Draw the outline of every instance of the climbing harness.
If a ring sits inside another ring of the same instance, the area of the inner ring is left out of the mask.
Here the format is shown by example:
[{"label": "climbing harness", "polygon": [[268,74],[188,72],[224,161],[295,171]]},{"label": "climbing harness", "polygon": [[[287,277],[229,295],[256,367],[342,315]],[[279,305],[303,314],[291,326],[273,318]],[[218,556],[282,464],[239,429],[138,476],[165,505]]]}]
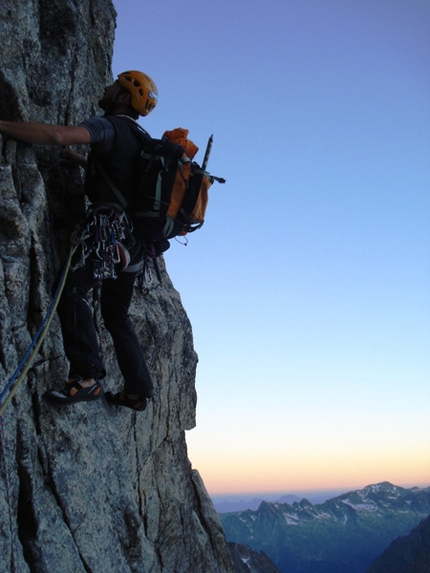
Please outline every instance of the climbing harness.
[{"label": "climbing harness", "polygon": [[92,209],[86,220],[86,224],[75,241],[76,249],[80,253],[80,257],[71,268],[72,271],[84,266],[90,256],[93,263],[93,276],[95,280],[116,279],[118,270],[125,270],[130,262],[130,250],[134,245],[134,239],[132,235],[133,227],[129,218],[123,210],[113,205],[108,206],[104,205]]}]

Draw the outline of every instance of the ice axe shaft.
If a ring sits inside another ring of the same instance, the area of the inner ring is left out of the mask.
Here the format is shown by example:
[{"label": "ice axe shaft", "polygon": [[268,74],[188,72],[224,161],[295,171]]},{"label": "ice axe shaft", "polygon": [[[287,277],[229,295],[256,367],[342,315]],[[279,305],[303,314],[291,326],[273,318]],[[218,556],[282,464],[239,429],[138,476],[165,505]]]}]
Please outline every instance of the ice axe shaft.
[{"label": "ice axe shaft", "polygon": [[206,170],[213,142],[213,133],[209,138],[206,149],[203,162],[202,165],[202,170]]}]

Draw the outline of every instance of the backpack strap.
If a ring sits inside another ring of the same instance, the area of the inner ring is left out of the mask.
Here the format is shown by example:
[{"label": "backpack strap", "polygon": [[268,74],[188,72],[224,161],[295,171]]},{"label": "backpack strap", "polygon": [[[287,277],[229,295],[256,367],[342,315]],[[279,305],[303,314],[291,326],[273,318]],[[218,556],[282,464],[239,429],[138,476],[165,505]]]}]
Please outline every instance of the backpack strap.
[{"label": "backpack strap", "polygon": [[99,161],[94,158],[94,160],[96,167],[105,180],[108,185],[115,195],[123,209],[126,210],[129,204],[123,194],[120,190],[115,184],[106,172]]}]

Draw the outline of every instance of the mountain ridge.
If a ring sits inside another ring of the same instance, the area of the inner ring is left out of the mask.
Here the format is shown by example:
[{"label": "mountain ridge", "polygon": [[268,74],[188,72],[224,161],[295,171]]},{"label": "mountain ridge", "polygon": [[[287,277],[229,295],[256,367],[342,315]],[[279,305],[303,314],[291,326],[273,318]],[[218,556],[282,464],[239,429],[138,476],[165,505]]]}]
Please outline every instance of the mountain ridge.
[{"label": "mountain ridge", "polygon": [[405,489],[387,482],[369,485],[362,489],[344,493],[321,504],[314,505],[305,499],[289,504],[263,502],[257,511],[247,510],[239,513],[221,514],[220,518],[229,542],[246,544],[256,551],[263,551],[283,573],[299,573],[303,571],[323,573],[361,573],[397,536],[406,534],[430,513],[430,488],[417,488]]}]

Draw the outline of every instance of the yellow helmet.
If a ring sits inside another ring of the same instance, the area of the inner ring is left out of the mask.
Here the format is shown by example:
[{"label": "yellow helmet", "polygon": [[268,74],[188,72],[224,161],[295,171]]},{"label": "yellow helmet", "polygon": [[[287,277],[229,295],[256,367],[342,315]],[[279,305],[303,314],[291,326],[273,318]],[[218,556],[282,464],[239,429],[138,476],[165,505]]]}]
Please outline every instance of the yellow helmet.
[{"label": "yellow helmet", "polygon": [[151,112],[157,104],[158,98],[158,93],[156,85],[148,75],[138,71],[126,71],[118,75],[118,80],[121,86],[129,92],[131,96],[131,107],[141,115],[145,116]]}]

